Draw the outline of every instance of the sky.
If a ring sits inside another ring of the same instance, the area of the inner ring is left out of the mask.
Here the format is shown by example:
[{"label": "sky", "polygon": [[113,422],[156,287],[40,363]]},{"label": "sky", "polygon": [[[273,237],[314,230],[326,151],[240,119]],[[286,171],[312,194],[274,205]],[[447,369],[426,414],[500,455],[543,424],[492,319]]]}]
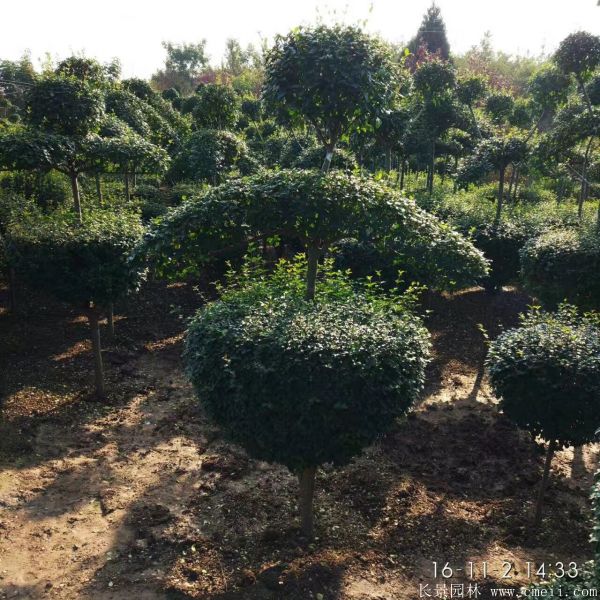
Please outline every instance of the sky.
[{"label": "sky", "polygon": [[[118,56],[122,63],[124,76],[148,77],[165,62],[161,41],[192,42],[206,39],[208,52],[214,65],[220,63],[226,39],[233,36],[243,44],[252,43],[258,46],[261,38],[272,39],[276,33],[285,33],[294,26],[315,23],[319,15],[327,23],[333,19],[353,24],[366,19],[366,29],[392,42],[406,42],[414,35],[431,0],[225,0],[86,0],[21,0],[1,3],[0,59],[16,60],[28,49],[35,64],[48,52],[55,61],[75,53],[94,57],[104,62]],[[594,0],[437,0],[446,24],[448,38],[453,52],[461,53],[479,42],[486,31],[491,32],[493,47],[511,54],[538,54],[552,52],[566,35],[581,28],[600,35],[600,8]]]}]

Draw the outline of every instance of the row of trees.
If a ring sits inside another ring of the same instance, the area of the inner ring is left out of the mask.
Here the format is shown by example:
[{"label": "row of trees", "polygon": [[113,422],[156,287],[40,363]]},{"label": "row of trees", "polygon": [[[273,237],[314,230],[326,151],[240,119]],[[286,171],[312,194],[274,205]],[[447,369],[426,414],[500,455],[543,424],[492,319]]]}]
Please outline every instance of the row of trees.
[{"label": "row of trees", "polygon": [[[449,56],[420,42],[412,60],[399,60],[390,47],[354,27],[299,28],[279,38],[266,56],[262,98],[242,98],[227,86],[206,83],[187,96],[170,89],[159,95],[143,80],[119,81],[97,62],[72,57],[41,78],[34,76],[13,119],[0,134],[0,161],[8,170],[63,171],[71,181],[75,212],[11,214],[1,226],[9,263],[27,282],[87,311],[95,357],[97,395],[104,395],[98,319],[116,299],[138,288],[149,265],[159,277],[193,278],[218,256],[236,249],[243,253],[252,243],[291,245],[303,250],[304,259],[292,266],[280,265],[274,274],[254,272],[200,312],[190,326],[186,348],[187,369],[202,401],[225,434],[256,457],[281,462],[299,475],[303,531],[312,536],[312,506],[316,468],[325,461],[343,465],[409,409],[422,388],[429,346],[406,285],[387,281],[391,293],[379,293],[332,271],[326,257],[338,243],[370,244],[378,258],[391,255],[394,268],[435,289],[463,287],[480,281],[488,271],[487,259],[465,237],[399,194],[406,168],[427,170],[427,190],[433,194],[436,170],[452,156],[458,182],[476,181],[493,171],[499,172],[496,224],[501,220],[506,170],[512,167],[511,180],[525,169],[542,134],[551,136],[565,111],[580,110],[593,153],[597,116],[592,85],[598,63],[597,37],[578,33],[563,42],[552,66],[534,76],[529,89],[544,98],[544,105],[518,102],[506,92],[491,91],[481,76],[458,76]],[[130,211],[102,210],[81,204],[78,181],[82,173],[93,176],[111,172],[123,176],[127,196],[132,175],[146,171],[170,184],[183,180],[211,183],[146,229]],[[367,157],[383,156],[387,170],[398,157],[398,181],[377,182],[368,176],[350,173],[354,154],[363,166]],[[597,379],[590,388],[568,379],[581,398],[575,422],[597,417]],[[505,388],[500,384],[517,369],[511,362],[494,381],[507,404],[523,382]],[[556,441],[577,442],[587,434],[575,438],[538,424],[530,429]],[[577,345],[564,348],[570,359],[558,366],[577,369],[586,356]],[[523,341],[516,335],[491,358],[499,362],[512,347],[520,361]],[[595,353],[596,330],[586,326],[583,345]],[[173,68],[195,59],[171,50]],[[558,406],[566,392],[552,388]],[[535,412],[528,395],[523,414]],[[573,429],[572,421],[562,417],[562,426]]]}]

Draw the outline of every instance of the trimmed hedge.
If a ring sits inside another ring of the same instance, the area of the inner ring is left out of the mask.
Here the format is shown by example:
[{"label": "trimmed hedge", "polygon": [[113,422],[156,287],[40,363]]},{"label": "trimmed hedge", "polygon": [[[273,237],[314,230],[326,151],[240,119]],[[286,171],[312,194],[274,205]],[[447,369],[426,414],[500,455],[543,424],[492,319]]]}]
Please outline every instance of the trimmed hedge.
[{"label": "trimmed hedge", "polygon": [[534,311],[522,319],[521,326],[503,333],[491,344],[487,361],[491,383],[495,393],[500,399],[500,407],[507,416],[520,427],[549,441],[555,441],[564,446],[579,445],[592,441],[600,423],[600,330],[598,317],[578,315],[573,307],[562,305],[557,313]]},{"label": "trimmed hedge", "polygon": [[129,261],[129,255],[143,234],[144,230],[137,215],[98,210],[84,214],[84,221],[81,225],[72,212],[59,212],[48,215],[33,213],[21,215],[19,219],[8,224],[6,236],[9,261],[33,288],[43,290],[63,301],[83,307],[92,302],[97,305],[104,306],[139,286],[143,277],[143,269],[135,266]]},{"label": "trimmed hedge", "polygon": [[200,310],[189,326],[185,352],[188,373],[202,403],[229,439],[241,445],[255,458],[282,463],[295,472],[327,462],[343,465],[391,427],[396,418],[406,413],[422,389],[428,355],[428,335],[419,318],[403,305],[374,299],[366,292],[354,292],[350,283],[338,273],[333,283],[320,280],[315,301],[304,301],[302,274],[307,266],[290,270],[285,262],[279,265],[274,276],[228,292],[222,299]]},{"label": "trimmed hedge", "polygon": [[567,301],[587,310],[600,308],[600,236],[595,230],[569,229],[550,231],[528,241],[521,251],[521,264],[523,281],[528,291],[539,299],[546,308],[555,308],[560,302]]}]

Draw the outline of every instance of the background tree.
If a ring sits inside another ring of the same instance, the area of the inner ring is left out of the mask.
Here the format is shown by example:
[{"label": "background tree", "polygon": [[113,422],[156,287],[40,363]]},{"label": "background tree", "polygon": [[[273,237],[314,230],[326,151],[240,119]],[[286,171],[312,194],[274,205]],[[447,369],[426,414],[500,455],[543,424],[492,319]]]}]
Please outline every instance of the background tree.
[{"label": "background tree", "polygon": [[424,48],[429,54],[438,56],[441,60],[448,60],[450,56],[450,46],[446,34],[446,28],[442,17],[440,8],[434,2],[428,9],[414,38],[409,42],[408,47],[412,54],[416,54],[420,48]]},{"label": "background tree", "polygon": [[199,76],[209,63],[209,58],[206,52],[206,39],[196,43],[189,43],[175,44],[171,42],[163,42],[162,46],[166,52],[165,67],[151,76],[151,82],[159,89],[165,89],[176,86],[183,94],[188,94],[195,88]]},{"label": "background tree", "polygon": [[314,128],[316,134],[325,151],[324,170],[328,169],[336,146],[341,138],[357,130],[375,130],[378,116],[388,109],[394,97],[397,81],[397,70],[391,59],[391,52],[378,40],[368,36],[357,28],[337,26],[333,27],[319,26],[311,29],[301,28],[294,30],[284,37],[279,36],[266,58],[266,75],[264,97],[272,107],[276,107],[292,124],[307,123]]},{"label": "background tree", "polygon": [[233,129],[238,121],[241,100],[235,91],[230,86],[217,84],[202,84],[198,89],[196,94],[197,100],[193,109],[192,113],[195,125],[197,129]]}]

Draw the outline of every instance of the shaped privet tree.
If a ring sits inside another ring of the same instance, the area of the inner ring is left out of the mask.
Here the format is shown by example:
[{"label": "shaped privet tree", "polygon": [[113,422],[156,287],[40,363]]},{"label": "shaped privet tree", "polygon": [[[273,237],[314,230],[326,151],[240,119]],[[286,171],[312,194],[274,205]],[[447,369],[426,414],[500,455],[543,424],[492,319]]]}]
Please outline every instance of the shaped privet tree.
[{"label": "shaped privet tree", "polygon": [[[173,210],[149,232],[141,249],[150,257],[160,274],[196,274],[211,258],[228,249],[245,246],[248,242],[283,235],[305,245],[307,259],[303,285],[295,286],[291,298],[280,292],[264,302],[259,293],[229,302],[222,301],[200,313],[190,329],[187,354],[188,368],[202,401],[227,434],[255,456],[284,463],[300,476],[303,528],[306,534],[312,534],[312,502],[316,467],[324,462],[345,463],[410,406],[419,391],[425,355],[420,326],[410,315],[383,314],[358,297],[354,313],[351,301],[330,306],[316,295],[320,254],[341,238],[370,236],[382,240],[399,238],[425,262],[452,261],[457,271],[470,270],[474,278],[486,273],[485,259],[469,242],[406,199],[376,183],[336,171],[325,174],[318,171],[269,172],[221,185]],[[374,358],[373,367],[362,363],[362,351]],[[458,276],[451,268],[448,277]],[[395,348],[390,355],[385,347]]]},{"label": "shaped privet tree", "polygon": [[556,313],[533,312],[522,318],[521,326],[503,333],[491,344],[487,362],[492,386],[500,402],[500,407],[507,417],[534,436],[539,436],[548,442],[544,469],[535,510],[534,527],[538,527],[541,521],[543,499],[553,455],[559,446],[577,446],[593,441],[600,419],[600,331],[597,318],[579,316],[572,307],[563,304]]},{"label": "shaped privet tree", "polygon": [[[580,31],[567,36],[560,44],[554,56],[554,60],[560,70],[564,73],[575,78],[579,90],[587,109],[588,116],[593,123],[585,148],[584,159],[580,171],[580,177],[581,185],[579,199],[579,217],[582,221],[583,206],[588,196],[589,191],[588,170],[590,165],[594,141],[600,132],[600,119],[598,111],[594,109],[588,90],[585,84],[591,77],[600,64],[600,36],[594,35],[584,31]],[[600,207],[597,218],[600,230]]]},{"label": "shaped privet tree", "polygon": [[325,158],[322,169],[327,172],[337,144],[344,137],[355,131],[374,131],[378,123],[378,117],[389,109],[394,99],[397,86],[397,68],[391,58],[391,53],[379,40],[368,36],[357,28],[338,26],[333,27],[319,26],[311,29],[303,28],[295,29],[286,36],[277,38],[275,45],[266,56],[265,86],[263,92],[264,98],[288,123],[312,126],[325,150]]},{"label": "shaped privet tree", "polygon": [[34,214],[22,215],[19,220],[9,224],[6,235],[8,252],[10,264],[16,267],[23,279],[36,289],[43,290],[59,299],[85,311],[90,327],[90,334],[94,356],[95,388],[97,398],[105,397],[105,391],[99,325],[102,310],[129,292],[137,289],[142,282],[144,270],[129,261],[130,253],[140,239],[144,230],[138,216],[133,214],[116,214],[111,211],[85,212],[85,220],[80,224],[74,214],[57,212],[49,216]]},{"label": "shaped privet tree", "polygon": [[104,104],[101,91],[75,78],[52,75],[35,83],[27,92],[26,103],[27,115],[26,126],[8,132],[0,137],[0,165],[10,169],[45,171],[55,169],[67,175],[71,181],[74,209],[81,219],[81,203],[78,176],[87,168],[88,162],[86,143],[89,135],[98,131],[104,111]]}]

